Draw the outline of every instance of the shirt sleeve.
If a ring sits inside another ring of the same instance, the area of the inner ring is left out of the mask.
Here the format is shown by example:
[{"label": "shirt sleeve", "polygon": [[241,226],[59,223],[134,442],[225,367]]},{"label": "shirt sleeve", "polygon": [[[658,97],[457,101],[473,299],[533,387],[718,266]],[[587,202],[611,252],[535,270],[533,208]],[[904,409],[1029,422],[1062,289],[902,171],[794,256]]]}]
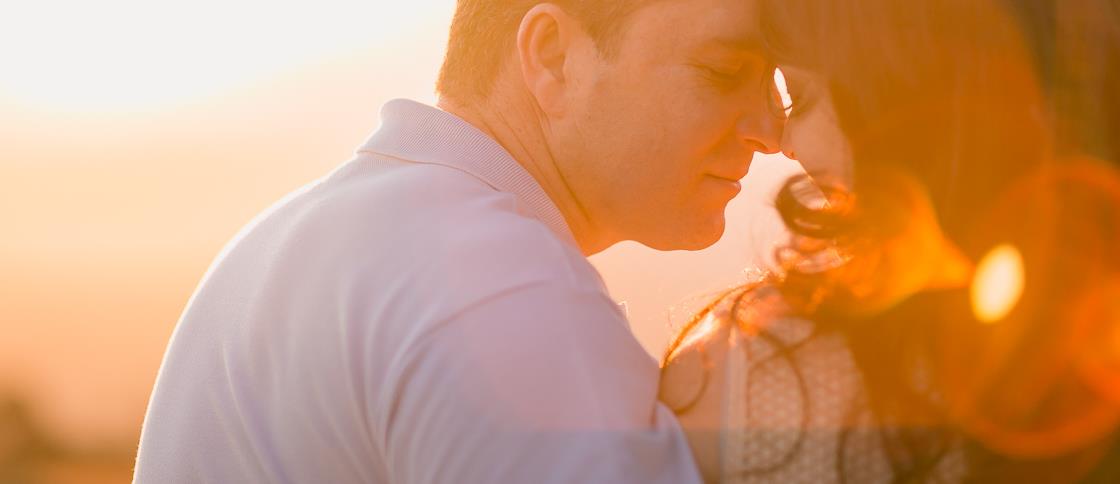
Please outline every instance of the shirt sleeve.
[{"label": "shirt sleeve", "polygon": [[488,299],[450,318],[410,350],[397,379],[382,436],[391,482],[413,484],[472,483],[657,483],[688,484],[701,482],[682,431],[671,412],[656,400],[658,367],[632,336],[619,310],[605,294],[548,283],[530,284]]}]

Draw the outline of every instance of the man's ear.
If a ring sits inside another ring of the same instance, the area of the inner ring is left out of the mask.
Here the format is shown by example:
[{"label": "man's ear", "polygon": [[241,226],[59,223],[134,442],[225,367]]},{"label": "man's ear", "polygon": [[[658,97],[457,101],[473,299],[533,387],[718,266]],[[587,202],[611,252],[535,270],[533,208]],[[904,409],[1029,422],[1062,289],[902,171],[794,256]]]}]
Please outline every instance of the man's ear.
[{"label": "man's ear", "polygon": [[527,89],[544,112],[551,115],[561,115],[567,107],[567,99],[573,84],[569,78],[572,58],[581,36],[585,36],[577,21],[570,16],[561,8],[553,4],[544,3],[533,6],[523,17],[518,30],[516,44],[523,80]]}]

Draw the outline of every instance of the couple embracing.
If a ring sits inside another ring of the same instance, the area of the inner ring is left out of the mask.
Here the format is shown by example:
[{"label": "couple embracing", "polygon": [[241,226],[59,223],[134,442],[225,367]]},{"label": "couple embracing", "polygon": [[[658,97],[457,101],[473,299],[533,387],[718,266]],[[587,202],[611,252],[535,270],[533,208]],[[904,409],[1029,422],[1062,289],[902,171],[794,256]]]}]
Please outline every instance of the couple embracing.
[{"label": "couple embracing", "polygon": [[[1117,181],[1117,5],[1109,0],[835,0],[458,0],[435,107],[398,99],[383,106],[381,126],[350,161],[261,214],[224,250],[191,298],[169,345],[144,422],[135,482],[527,483],[866,482],[1119,482],[1120,450],[1114,449],[1120,417],[1120,310],[1106,303],[1120,297]],[[786,153],[808,173],[787,182],[774,201],[791,234],[768,277],[720,296],[684,327],[659,365],[638,344],[587,257],[625,240],[662,250],[702,250],[723,236],[726,204],[738,194],[754,153]],[[1061,41],[1070,33],[1092,32],[1092,43]],[[778,95],[776,68],[788,85],[789,102]]]}]

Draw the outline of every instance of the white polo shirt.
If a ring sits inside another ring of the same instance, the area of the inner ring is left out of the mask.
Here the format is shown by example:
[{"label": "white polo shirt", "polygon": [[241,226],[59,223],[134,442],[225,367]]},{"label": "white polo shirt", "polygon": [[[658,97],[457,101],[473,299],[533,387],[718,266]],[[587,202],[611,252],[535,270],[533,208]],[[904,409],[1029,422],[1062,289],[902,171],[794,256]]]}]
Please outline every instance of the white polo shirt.
[{"label": "white polo shirt", "polygon": [[188,304],[167,350],[143,427],[135,478],[140,483],[218,482],[225,483],[699,483],[687,444],[673,414],[657,401],[658,368],[629,331],[624,315],[609,297],[597,272],[580,253],[562,216],[537,183],[499,144],[454,115],[418,103],[395,99],[382,109],[382,125],[353,160],[274,206],[243,230],[214,263]]}]

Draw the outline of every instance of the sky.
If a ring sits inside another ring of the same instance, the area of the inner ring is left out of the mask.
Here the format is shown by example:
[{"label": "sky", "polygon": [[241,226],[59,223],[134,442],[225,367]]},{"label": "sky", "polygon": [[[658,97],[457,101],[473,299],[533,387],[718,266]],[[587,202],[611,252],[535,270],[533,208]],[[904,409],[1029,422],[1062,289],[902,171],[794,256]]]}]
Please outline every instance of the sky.
[{"label": "sky", "polygon": [[[434,103],[433,85],[443,53],[454,0],[293,2],[253,0],[197,0],[190,2],[41,0],[7,5],[0,23],[0,197],[0,391],[24,395],[55,434],[83,445],[134,445],[159,362],[178,315],[212,259],[241,226],[274,201],[346,161],[377,125],[379,105],[398,96]],[[730,204],[726,238],[707,251],[660,253],[626,242],[592,258],[616,300],[626,303],[635,336],[652,355],[658,355],[678,323],[716,291],[747,278],[782,230],[769,204],[778,181],[797,171],[797,164],[778,156],[757,156],[741,196]]]}]

